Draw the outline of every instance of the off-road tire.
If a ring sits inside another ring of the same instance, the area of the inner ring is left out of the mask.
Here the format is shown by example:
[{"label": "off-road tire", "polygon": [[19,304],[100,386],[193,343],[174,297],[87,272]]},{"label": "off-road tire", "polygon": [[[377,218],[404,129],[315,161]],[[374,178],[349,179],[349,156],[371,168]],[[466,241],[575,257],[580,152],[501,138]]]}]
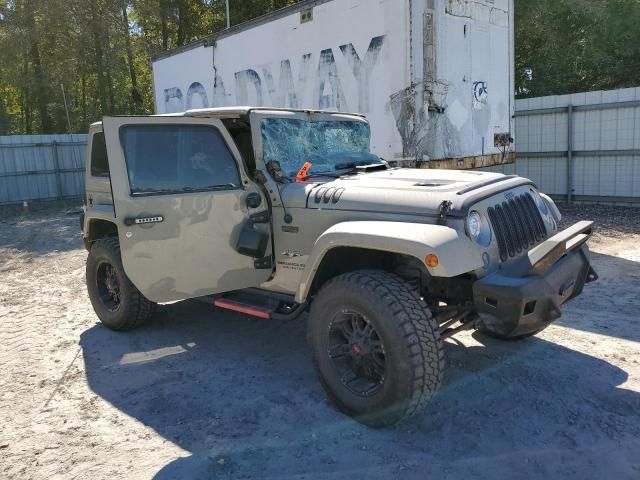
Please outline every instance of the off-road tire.
[{"label": "off-road tire", "polygon": [[[149,300],[136,288],[126,275],[122,264],[120,248],[118,238],[110,237],[98,240],[92,244],[86,263],[86,282],[89,296],[94,309],[101,322],[110,329],[120,331],[130,330],[140,326],[146,322],[155,311],[156,303]],[[119,283],[120,297],[120,304],[116,311],[110,311],[106,306],[100,296],[97,279],[99,266],[106,263],[112,266]]]},{"label": "off-road tire", "polygon": [[[438,331],[438,327],[428,308],[420,299],[414,289],[397,275],[383,271],[358,270],[335,277],[322,287],[312,302],[308,328],[308,340],[311,347],[314,366],[320,381],[329,397],[338,409],[370,427],[380,428],[398,423],[421,411],[440,385],[444,366],[443,343]],[[368,397],[357,396],[341,382],[334,363],[329,354],[329,331],[334,317],[346,309],[360,312],[368,318],[385,346],[385,376],[379,391]]]}]

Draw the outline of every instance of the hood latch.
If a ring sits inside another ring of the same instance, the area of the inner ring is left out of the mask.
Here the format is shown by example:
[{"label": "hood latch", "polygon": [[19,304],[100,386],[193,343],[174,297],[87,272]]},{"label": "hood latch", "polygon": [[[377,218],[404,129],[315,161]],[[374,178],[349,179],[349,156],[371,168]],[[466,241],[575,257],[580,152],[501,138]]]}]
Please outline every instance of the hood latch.
[{"label": "hood latch", "polygon": [[440,204],[439,209],[439,213],[438,224],[442,225],[446,225],[447,221],[447,218],[451,210],[452,205],[452,201],[444,201]]}]

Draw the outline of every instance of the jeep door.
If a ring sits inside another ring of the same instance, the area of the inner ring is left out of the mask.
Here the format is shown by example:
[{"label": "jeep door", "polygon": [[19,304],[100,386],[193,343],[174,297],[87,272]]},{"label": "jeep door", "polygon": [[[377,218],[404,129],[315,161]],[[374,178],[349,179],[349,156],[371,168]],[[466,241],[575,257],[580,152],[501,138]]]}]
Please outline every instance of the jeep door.
[{"label": "jeep door", "polygon": [[[249,176],[233,141],[220,120],[211,118],[167,117],[105,117],[103,121],[122,259],[126,274],[145,296],[156,302],[168,302],[261,285],[272,275],[268,203],[261,189]],[[259,223],[254,223],[248,217],[266,211]]]}]

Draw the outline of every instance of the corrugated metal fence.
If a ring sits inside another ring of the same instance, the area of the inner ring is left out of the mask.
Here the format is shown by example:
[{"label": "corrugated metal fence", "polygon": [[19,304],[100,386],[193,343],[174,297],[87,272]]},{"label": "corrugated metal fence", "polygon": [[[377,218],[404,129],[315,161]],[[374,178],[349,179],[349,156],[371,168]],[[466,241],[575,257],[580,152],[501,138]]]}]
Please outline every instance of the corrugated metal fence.
[{"label": "corrugated metal fence", "polygon": [[84,191],[84,165],[87,136],[83,134],[74,134],[70,135],[48,135],[0,136],[0,205],[19,203],[25,201],[62,199],[80,197]]},{"label": "corrugated metal fence", "polygon": [[561,200],[583,202],[599,202],[640,205],[640,87],[610,91],[600,91],[568,95],[534,98],[516,101],[516,163],[482,169],[510,174],[514,173],[531,179],[544,191]]}]

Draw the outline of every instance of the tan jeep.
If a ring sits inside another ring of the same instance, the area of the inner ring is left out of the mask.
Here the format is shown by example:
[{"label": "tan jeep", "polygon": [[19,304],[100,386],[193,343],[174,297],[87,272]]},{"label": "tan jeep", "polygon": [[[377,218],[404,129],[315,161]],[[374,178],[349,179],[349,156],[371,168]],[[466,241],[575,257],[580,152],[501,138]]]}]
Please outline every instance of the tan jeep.
[{"label": "tan jeep", "polygon": [[443,339],[465,329],[479,328],[499,338],[519,338],[537,333],[559,317],[561,305],[581,293],[585,283],[596,279],[586,254],[592,223],[583,221],[559,233],[560,214],[554,203],[525,178],[483,172],[393,168],[369,151],[370,126],[362,115],[256,108],[203,109],[168,116],[108,117],[90,127],[83,236],[89,251],[86,276],[89,295],[98,317],[107,327],[123,331],[141,325],[153,314],[155,305],[191,298],[209,298],[216,306],[261,318],[295,319],[308,310],[308,337],[317,374],[328,395],[342,411],[373,427],[393,424],[419,411],[440,385],[443,369]]}]

